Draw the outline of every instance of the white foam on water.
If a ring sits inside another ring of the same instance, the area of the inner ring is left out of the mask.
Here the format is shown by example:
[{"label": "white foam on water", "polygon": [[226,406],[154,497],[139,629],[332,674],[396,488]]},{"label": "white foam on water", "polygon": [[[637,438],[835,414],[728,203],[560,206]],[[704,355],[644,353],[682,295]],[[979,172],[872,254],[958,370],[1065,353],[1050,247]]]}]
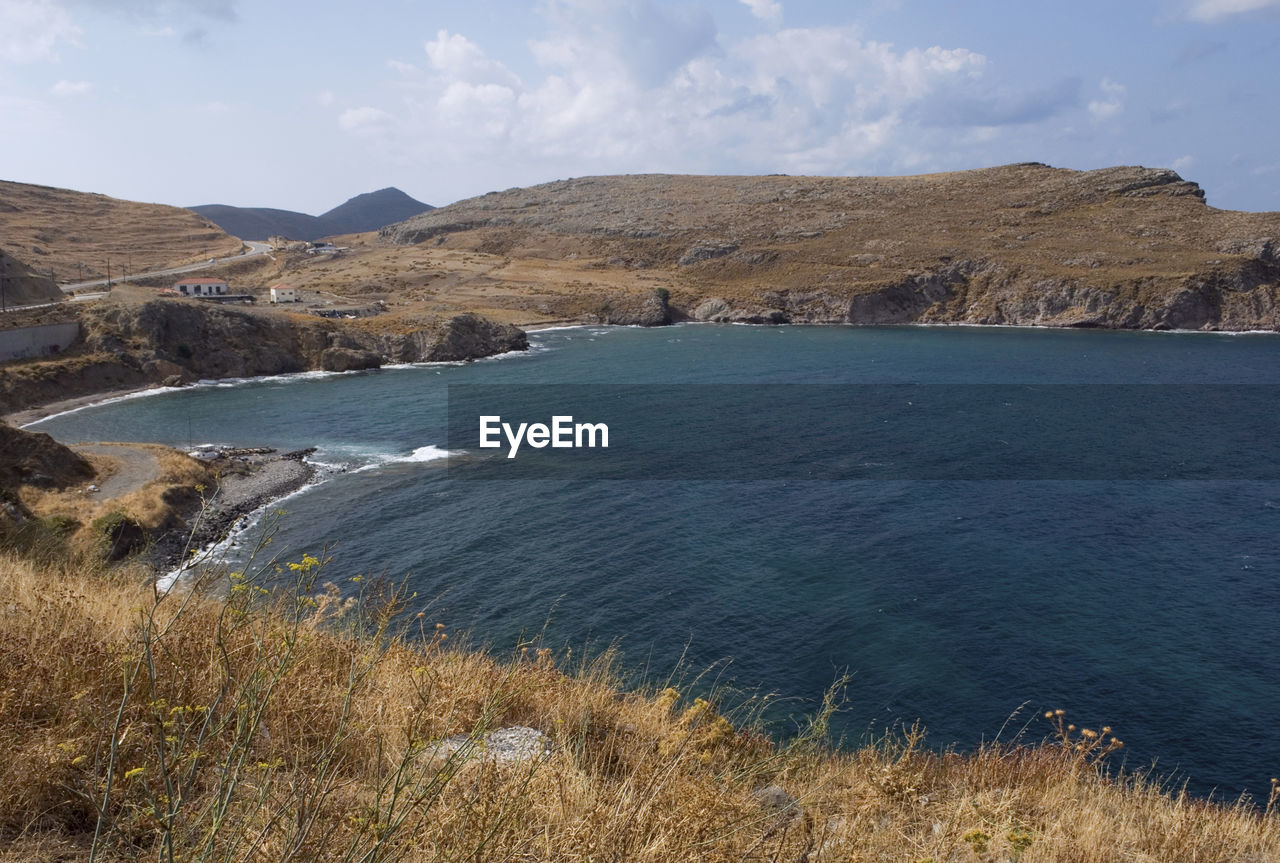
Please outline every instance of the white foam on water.
[{"label": "white foam on water", "polygon": [[433,445],[428,445],[418,448],[413,451],[411,455],[403,460],[410,462],[423,462],[436,460],[449,457],[450,455],[449,451],[440,448]]},{"label": "white foam on water", "polygon": [[21,428],[28,428],[52,419],[79,412],[87,409],[141,398],[145,398],[179,391],[185,388],[175,387],[158,387],[110,397],[57,412],[22,425]]},{"label": "white foam on water", "polygon": [[354,472],[365,472],[393,464],[424,463],[448,458],[452,453],[434,445],[426,445],[415,449],[409,455],[397,454],[385,454],[373,462],[356,468]]},{"label": "white foam on water", "polygon": [[178,387],[159,386],[108,397],[51,414],[23,425],[22,428],[32,427],[49,420],[78,412],[84,410],[141,398],[147,398],[195,389],[229,389],[249,385],[267,383],[277,385],[284,385],[301,381],[321,379],[361,373],[361,369],[341,372],[319,371],[307,371],[289,374],[217,379],[201,379],[188,386]]}]

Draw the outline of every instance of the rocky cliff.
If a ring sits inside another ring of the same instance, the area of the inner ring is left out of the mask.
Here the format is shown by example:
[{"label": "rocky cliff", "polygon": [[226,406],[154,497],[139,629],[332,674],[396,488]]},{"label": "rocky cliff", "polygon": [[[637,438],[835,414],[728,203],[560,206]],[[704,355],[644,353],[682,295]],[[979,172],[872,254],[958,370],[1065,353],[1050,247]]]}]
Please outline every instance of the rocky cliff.
[{"label": "rocky cliff", "polygon": [[528,348],[527,336],[516,327],[497,324],[475,315],[459,315],[403,333],[387,333],[347,327],[344,322],[296,315],[263,313],[189,300],[156,299],[140,303],[106,301],[87,308],[81,313],[82,341],[68,356],[57,360],[6,364],[0,372],[0,410],[10,411],[63,398],[156,383],[177,385],[203,379],[284,374],[316,369],[334,371],[375,368],[386,362],[458,361]]},{"label": "rocky cliff", "polygon": [[[386,242],[476,249],[516,259],[549,254],[593,260],[598,269],[638,271],[670,283],[671,317],[715,321],[883,324],[917,322],[1163,329],[1247,330],[1280,328],[1280,213],[1239,213],[1208,207],[1203,189],[1172,171],[1127,166],[1082,172],[1029,163],[966,172],[890,178],[620,176],[577,179],[490,194],[432,211],[380,232]],[[607,321],[613,298],[602,295],[591,300],[605,310],[593,319]]]}]

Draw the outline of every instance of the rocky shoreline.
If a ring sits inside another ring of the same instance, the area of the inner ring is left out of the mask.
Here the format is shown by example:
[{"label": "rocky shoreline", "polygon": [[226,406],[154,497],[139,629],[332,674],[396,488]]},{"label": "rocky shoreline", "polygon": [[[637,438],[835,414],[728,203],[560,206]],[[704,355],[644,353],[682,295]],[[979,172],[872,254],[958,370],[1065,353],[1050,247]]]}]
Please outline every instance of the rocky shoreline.
[{"label": "rocky shoreline", "polygon": [[302,488],[312,481],[319,471],[305,460],[315,449],[304,449],[281,454],[268,448],[249,450],[228,450],[220,458],[209,461],[219,473],[218,487],[197,510],[188,515],[188,528],[169,531],[154,540],[146,556],[149,563],[162,573],[175,571],[195,551],[211,548],[227,539],[241,519]]}]

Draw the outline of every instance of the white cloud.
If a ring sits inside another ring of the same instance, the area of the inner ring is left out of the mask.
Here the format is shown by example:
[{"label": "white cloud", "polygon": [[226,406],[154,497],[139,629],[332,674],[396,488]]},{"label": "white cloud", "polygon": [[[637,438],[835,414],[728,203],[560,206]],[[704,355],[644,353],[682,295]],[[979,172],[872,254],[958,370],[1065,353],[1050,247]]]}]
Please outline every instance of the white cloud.
[{"label": "white cloud", "polygon": [[1195,159],[1190,155],[1185,155],[1172,160],[1171,167],[1177,172],[1181,173],[1192,167]]},{"label": "white cloud", "polygon": [[[451,81],[465,81],[476,84],[487,83],[506,85],[518,85],[518,79],[501,63],[490,59],[479,47],[460,34],[451,34],[445,30],[439,30],[436,40],[428,42],[424,46],[432,68]],[[402,64],[410,70],[414,67]],[[398,70],[404,72],[405,68]]]},{"label": "white cloud", "polygon": [[[83,30],[76,22],[83,12],[102,12],[140,19],[154,19],[168,17],[194,17],[229,22],[237,20],[236,0],[0,0],[0,62],[25,63],[57,59],[57,47],[61,44],[80,46]],[[172,25],[142,28],[142,35],[170,37],[179,33]],[[203,41],[207,34],[202,28],[189,28],[182,32],[188,41]]]},{"label": "white cloud", "polygon": [[668,8],[646,0],[550,0],[546,8],[553,30],[547,37],[530,44],[535,58],[544,68],[558,70],[581,82],[585,76],[604,76],[622,83],[649,88],[667,84],[691,61],[719,50],[714,22],[706,12],[692,5]]},{"label": "white cloud", "polygon": [[93,91],[93,83],[84,81],[76,81],[60,80],[49,89],[51,94],[58,97],[71,97],[87,95]]},{"label": "white cloud", "polygon": [[0,0],[0,62],[23,63],[55,59],[58,43],[78,44],[81,32],[65,9],[50,0]]},{"label": "white cloud", "polygon": [[[933,168],[966,158],[956,147],[984,153],[1009,127],[1037,123],[1082,106],[1076,78],[1025,89],[989,84],[987,57],[958,46],[901,47],[866,39],[852,27],[786,28],[737,40],[723,39],[700,13],[641,0],[546,0],[547,31],[528,43],[538,74],[521,77],[464,35],[442,31],[426,43],[423,69],[394,61],[393,101],[373,99],[340,115],[338,123],[384,159],[450,171],[484,162],[492,175],[545,177],[637,171],[862,173]],[[1122,111],[1124,87],[1107,80],[1091,112],[1108,117]]]},{"label": "white cloud", "polygon": [[348,109],[341,114],[338,120],[339,126],[346,131],[362,134],[377,132],[388,127],[392,119],[391,115],[387,112],[375,107],[364,106]]},{"label": "white cloud", "polygon": [[753,16],[763,21],[776,24],[781,22],[783,11],[781,4],[775,0],[739,0],[742,4],[748,7]]},{"label": "white cloud", "polygon": [[1189,11],[1189,17],[1195,20],[1206,21],[1212,21],[1232,15],[1250,12],[1269,7],[1280,6],[1280,0],[1198,0]]},{"label": "white cloud", "polygon": [[1100,89],[1103,94],[1102,98],[1090,101],[1087,106],[1090,113],[1095,121],[1101,121],[1113,118],[1123,112],[1126,90],[1124,86],[1105,77],[1100,84]]}]

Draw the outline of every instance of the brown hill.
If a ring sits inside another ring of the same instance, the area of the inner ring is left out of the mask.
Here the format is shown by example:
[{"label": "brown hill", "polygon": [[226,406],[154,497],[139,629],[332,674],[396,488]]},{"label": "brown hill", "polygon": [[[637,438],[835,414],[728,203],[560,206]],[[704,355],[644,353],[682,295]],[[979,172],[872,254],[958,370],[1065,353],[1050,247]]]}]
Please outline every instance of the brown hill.
[{"label": "brown hill", "polygon": [[973,171],[894,178],[627,176],[585,178],[493,193],[440,208],[379,232],[384,241],[487,253],[507,260],[582,261],[599,273],[632,271],[636,287],[669,286],[675,313],[715,320],[879,323],[950,322],[1139,328],[1276,329],[1280,322],[1280,214],[1221,211],[1206,205],[1201,189],[1170,171],[1127,166],[1082,172],[1029,163]]},{"label": "brown hill", "polygon": [[0,305],[6,307],[37,304],[62,300],[63,294],[51,279],[34,274],[28,267],[0,249]]},{"label": "brown hill", "polygon": [[86,460],[69,448],[55,441],[47,434],[23,431],[0,422],[0,487],[13,489],[23,485],[32,485],[44,488],[60,488],[93,478],[95,470]]},{"label": "brown hill", "polygon": [[4,181],[0,181],[0,237],[9,253],[41,274],[63,283],[106,277],[109,258],[112,276],[234,254],[243,245],[199,215],[180,208],[119,200],[102,195]]}]

